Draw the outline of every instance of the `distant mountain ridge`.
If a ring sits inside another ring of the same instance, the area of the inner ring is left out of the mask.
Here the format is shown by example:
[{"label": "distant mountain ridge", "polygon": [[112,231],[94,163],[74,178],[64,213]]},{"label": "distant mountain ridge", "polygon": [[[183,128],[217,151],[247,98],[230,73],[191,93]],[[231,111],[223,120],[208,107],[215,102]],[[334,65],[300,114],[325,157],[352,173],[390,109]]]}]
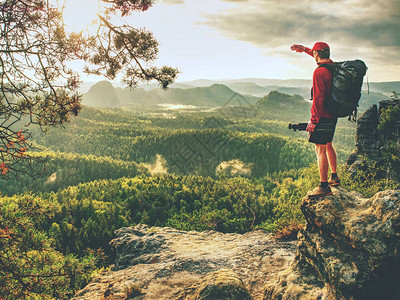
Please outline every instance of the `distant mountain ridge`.
[{"label": "distant mountain ridge", "polygon": [[[239,88],[242,86],[248,88],[249,85],[255,87],[258,91],[259,87],[263,88],[271,86],[297,88],[305,88],[310,89],[312,85],[312,79],[286,79],[288,80],[276,79],[250,78],[243,78],[241,79],[223,79],[217,80],[201,79],[189,81],[180,81],[170,85],[170,88],[179,88],[184,89],[196,87],[208,87],[216,83],[225,85],[236,91],[233,87]],[[400,92],[400,81],[382,82],[369,82],[366,78],[364,81],[363,90],[368,90],[381,93],[392,93],[393,91]],[[81,93],[87,93],[91,87],[95,85],[97,82],[84,82],[80,89]],[[150,90],[160,88],[157,83],[145,84],[138,86],[145,90]],[[121,87],[121,84],[113,82],[113,87]],[[241,91],[236,92],[247,93],[242,91]]]},{"label": "distant mountain ridge", "polygon": [[[233,87],[240,89],[241,86],[246,88],[250,85],[255,86],[256,89],[274,86],[278,87],[303,88],[310,90],[312,83],[312,79],[289,79],[285,80],[281,79],[248,78],[243,78],[241,79],[226,79],[216,80],[200,79],[191,81],[179,82],[173,84],[170,88],[180,87],[178,88],[199,87],[206,87],[216,83],[223,84],[240,93],[247,93],[242,90],[237,90]],[[364,78],[363,90],[368,90],[381,93],[392,93],[393,91],[400,92],[400,81],[384,82],[368,82],[368,78]],[[144,84],[139,86],[147,90],[157,88],[158,84]]]},{"label": "distant mountain ridge", "polygon": [[[103,81],[92,86],[88,92],[83,97],[83,104],[96,107],[141,106],[151,106],[159,104],[175,104],[201,106],[212,106],[210,107],[223,106],[233,98],[239,94],[225,85],[220,84],[216,84],[206,87],[176,88],[171,88],[165,91],[159,88],[148,90],[141,88],[133,89],[125,88],[125,89],[113,87],[111,83]],[[252,95],[238,95],[244,98],[248,103],[255,103],[259,98]],[[112,96],[114,100],[109,99]]]},{"label": "distant mountain ridge", "polygon": [[[226,105],[232,97],[239,96],[244,98],[248,103],[253,104],[259,99],[267,95],[272,91],[276,91],[290,95],[299,95],[307,100],[310,99],[310,88],[312,84],[311,80],[287,80],[247,78],[243,79],[229,80],[210,80],[202,79],[186,82],[180,82],[173,84],[167,91],[161,90],[157,84],[142,85],[138,88],[134,89],[117,87],[109,82],[102,81],[93,85],[83,97],[83,104],[88,106],[101,107],[140,106],[154,106],[160,104],[175,104],[201,106],[209,106],[213,107]],[[394,91],[400,91],[400,81],[390,82],[364,83],[363,92],[359,110],[364,111],[370,106],[384,99]]]}]

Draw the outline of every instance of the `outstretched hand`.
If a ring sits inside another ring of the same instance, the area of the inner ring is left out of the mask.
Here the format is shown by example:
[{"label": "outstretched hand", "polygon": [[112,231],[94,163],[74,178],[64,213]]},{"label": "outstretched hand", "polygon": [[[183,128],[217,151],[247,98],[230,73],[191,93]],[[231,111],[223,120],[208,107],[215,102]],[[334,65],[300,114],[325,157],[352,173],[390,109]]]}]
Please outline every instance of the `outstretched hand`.
[{"label": "outstretched hand", "polygon": [[292,51],[297,51],[295,52],[301,53],[305,51],[306,47],[302,45],[293,44],[290,48]]}]

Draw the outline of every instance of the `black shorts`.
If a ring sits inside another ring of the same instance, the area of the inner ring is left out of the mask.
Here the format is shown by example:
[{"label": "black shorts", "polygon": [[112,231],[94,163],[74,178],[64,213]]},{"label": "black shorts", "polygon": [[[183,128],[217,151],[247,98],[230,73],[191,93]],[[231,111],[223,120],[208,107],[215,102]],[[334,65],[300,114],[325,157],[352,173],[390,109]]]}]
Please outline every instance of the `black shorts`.
[{"label": "black shorts", "polygon": [[310,133],[309,137],[309,141],[310,143],[319,144],[326,144],[332,142],[337,122],[337,118],[330,119],[328,118],[320,118],[319,122],[316,126],[314,130],[314,132]]}]

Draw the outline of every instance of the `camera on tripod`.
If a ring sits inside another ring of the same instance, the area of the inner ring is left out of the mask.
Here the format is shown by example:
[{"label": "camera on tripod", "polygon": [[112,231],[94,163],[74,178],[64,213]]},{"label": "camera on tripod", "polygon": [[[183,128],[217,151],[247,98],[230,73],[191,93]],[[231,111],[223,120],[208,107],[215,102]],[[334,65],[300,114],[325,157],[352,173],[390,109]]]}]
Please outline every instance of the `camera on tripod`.
[{"label": "camera on tripod", "polygon": [[[288,127],[290,129],[296,131],[306,131],[306,130],[308,123],[300,123],[294,124],[290,123]],[[323,124],[317,124],[317,125],[314,130],[315,131],[332,131],[334,128],[334,126],[335,125],[326,123],[328,124],[321,123]]]},{"label": "camera on tripod", "polygon": [[308,123],[304,123],[292,124],[290,123],[288,127],[288,128],[293,130],[296,131],[306,131],[306,130]]}]

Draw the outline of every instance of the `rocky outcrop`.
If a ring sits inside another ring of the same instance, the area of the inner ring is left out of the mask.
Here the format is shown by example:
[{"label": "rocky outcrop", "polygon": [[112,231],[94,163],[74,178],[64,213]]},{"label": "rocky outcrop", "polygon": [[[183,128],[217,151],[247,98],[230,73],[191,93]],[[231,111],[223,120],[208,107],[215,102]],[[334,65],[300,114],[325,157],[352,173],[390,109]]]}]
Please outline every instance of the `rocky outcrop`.
[{"label": "rocky outcrop", "polygon": [[394,166],[387,163],[386,159],[381,157],[388,155],[384,155],[392,145],[397,145],[397,152],[400,153],[400,119],[396,119],[390,120],[390,132],[381,132],[379,129],[379,124],[381,124],[387,110],[400,107],[400,100],[386,100],[379,103],[379,109],[377,105],[371,106],[357,121],[356,139],[355,143],[356,149],[347,160],[348,169],[353,175],[357,174],[358,170],[367,168],[366,166],[375,164],[380,173],[377,175],[377,179],[385,178],[390,179],[400,180],[400,171],[397,171],[398,165]]},{"label": "rocky outcrop", "polygon": [[375,157],[379,155],[381,143],[380,142],[378,131],[379,118],[377,105],[373,105],[359,118],[357,122],[356,141],[356,149],[357,154],[361,155],[365,155]]},{"label": "rocky outcrop", "polygon": [[[379,103],[379,110],[376,104],[372,106],[357,120],[356,143],[356,154],[375,158],[380,155],[381,150],[386,148],[388,137],[379,133],[378,126],[382,119],[383,115],[386,110],[396,107],[400,107],[400,100],[385,100],[380,102]],[[399,142],[400,140],[400,119],[391,121],[392,133],[389,139]]]},{"label": "rocky outcrop", "polygon": [[150,227],[143,225],[138,225],[134,227],[120,229],[116,232],[117,236],[111,243],[116,251],[116,260],[113,269],[103,273],[98,276],[86,287],[75,295],[75,300],[118,299],[164,299],[173,300],[228,299],[235,300],[258,299],[262,298],[265,282],[269,281],[280,271],[286,268],[295,255],[296,242],[282,242],[274,240],[270,235],[260,231],[256,231],[243,234],[225,234],[213,231],[198,232],[190,231],[186,232],[170,228]]},{"label": "rocky outcrop", "polygon": [[333,188],[333,195],[311,201],[307,196],[302,201],[301,208],[306,220],[306,227],[298,234],[298,244],[296,256],[289,268],[281,272],[275,280],[268,283],[264,295],[264,299],[396,299],[400,299],[400,291],[398,287],[400,262],[400,191],[387,191],[378,193],[370,199],[365,199],[354,193],[350,193],[340,188]]},{"label": "rocky outcrop", "polygon": [[225,234],[213,231],[197,232],[185,232],[170,228],[150,227],[143,225],[117,230],[117,238],[112,241],[117,257],[113,269],[102,273],[75,296],[74,300],[119,299],[219,300],[274,299],[318,299],[325,300],[348,299],[400,299],[400,271],[400,190],[390,190],[378,193],[368,200],[353,192],[348,192],[341,188],[333,188],[333,194],[314,200],[305,197],[300,205],[306,221],[306,227],[299,232],[296,251],[296,242],[279,242],[261,231],[256,231],[243,234]]},{"label": "rocky outcrop", "polygon": [[400,280],[400,191],[390,190],[378,193],[370,199],[366,199],[353,192],[348,192],[340,188],[333,188],[333,194],[319,199],[312,200],[305,196],[300,206],[306,220],[306,227],[299,232],[296,251],[296,242],[282,242],[274,240],[271,236],[260,231],[256,231],[243,234],[225,234],[213,231],[197,232],[185,232],[170,228],[149,227],[145,225],[119,229],[112,243],[116,251],[116,260],[112,270],[102,273],[75,296],[74,300],[119,299],[168,299],[172,300],[229,299],[319,299],[323,300],[350,299],[400,299],[400,289],[397,284]]}]

